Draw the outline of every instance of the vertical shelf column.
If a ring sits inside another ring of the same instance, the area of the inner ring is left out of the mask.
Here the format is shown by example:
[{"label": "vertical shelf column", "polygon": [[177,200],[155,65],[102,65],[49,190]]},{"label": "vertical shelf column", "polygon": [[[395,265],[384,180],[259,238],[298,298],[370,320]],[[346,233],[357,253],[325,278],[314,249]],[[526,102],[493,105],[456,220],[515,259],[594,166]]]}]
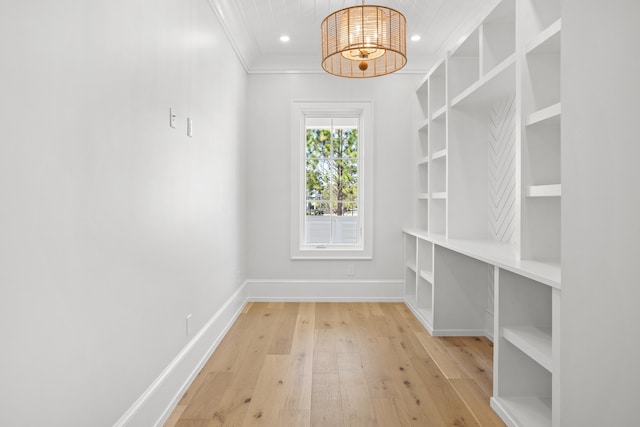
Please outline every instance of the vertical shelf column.
[{"label": "vertical shelf column", "polygon": [[560,83],[561,25],[559,0],[521,0],[520,21],[518,38],[521,49],[521,55],[522,141],[522,173],[521,190],[523,195],[521,203],[522,219],[521,225],[522,245],[521,251],[523,259],[531,259],[560,264],[561,175],[561,114]]},{"label": "vertical shelf column", "polygon": [[430,118],[429,139],[430,160],[431,166],[430,190],[429,231],[435,234],[446,235],[447,231],[447,209],[448,151],[447,123],[448,117],[447,86],[447,62],[442,60],[434,69],[429,78],[430,96],[430,108],[431,114]]},{"label": "vertical shelf column", "polygon": [[516,68],[515,61],[516,9],[515,0],[502,0],[483,21],[480,27],[454,51],[449,55],[450,69],[449,92],[451,96],[448,123],[448,238],[495,241],[512,247],[515,254],[519,228],[516,207],[516,182],[517,171],[515,166],[516,126]]},{"label": "vertical shelf column", "polygon": [[429,125],[429,82],[426,77],[420,84],[416,92],[416,111],[415,115],[416,131],[416,139],[415,156],[416,160],[415,183],[415,191],[416,195],[415,204],[415,222],[418,230],[428,232],[429,188],[429,145],[428,141]]}]

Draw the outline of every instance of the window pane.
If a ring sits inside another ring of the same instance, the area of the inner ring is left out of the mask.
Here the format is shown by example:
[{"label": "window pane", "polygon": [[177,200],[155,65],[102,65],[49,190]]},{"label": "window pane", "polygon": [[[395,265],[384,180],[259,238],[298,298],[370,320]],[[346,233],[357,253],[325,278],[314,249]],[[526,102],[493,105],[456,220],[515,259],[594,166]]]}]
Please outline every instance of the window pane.
[{"label": "window pane", "polygon": [[307,244],[327,244],[331,243],[331,220],[329,204],[320,202],[307,201],[306,207],[305,224],[305,240]]},{"label": "window pane", "polygon": [[329,192],[331,180],[331,162],[327,160],[307,159],[305,163],[306,175],[305,179],[306,195],[306,199],[323,200],[329,200],[330,196]]},{"label": "window pane", "polygon": [[314,158],[329,157],[331,148],[330,146],[331,134],[330,129],[306,129],[306,158]]},{"label": "window pane", "polygon": [[333,153],[333,157],[338,158],[358,158],[358,133],[357,129],[351,129],[335,128],[333,134],[332,143]]},{"label": "window pane", "polygon": [[357,215],[357,208],[354,202],[339,202],[335,205],[341,205],[345,215],[339,216],[331,216],[332,224],[331,228],[332,234],[332,242],[336,244],[356,244],[358,240],[359,218]]},{"label": "window pane", "polygon": [[358,117],[334,117],[333,120],[333,128],[353,129],[357,129],[358,127]]},{"label": "window pane", "polygon": [[305,125],[308,130],[313,128],[320,129],[330,129],[331,127],[332,119],[329,117],[305,117]]},{"label": "window pane", "polygon": [[358,166],[357,161],[351,160],[336,160],[331,163],[331,200],[346,200],[357,201],[358,191]]}]

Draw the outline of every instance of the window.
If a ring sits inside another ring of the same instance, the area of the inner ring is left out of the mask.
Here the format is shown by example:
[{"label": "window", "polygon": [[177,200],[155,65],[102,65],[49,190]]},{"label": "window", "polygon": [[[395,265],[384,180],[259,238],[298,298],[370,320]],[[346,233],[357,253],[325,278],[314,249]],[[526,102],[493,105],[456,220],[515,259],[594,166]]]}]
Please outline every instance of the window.
[{"label": "window", "polygon": [[371,187],[370,183],[368,153],[372,141],[371,122],[371,104],[367,102],[353,103],[331,103],[293,102],[292,162],[291,253],[293,258],[345,259],[371,258]]}]

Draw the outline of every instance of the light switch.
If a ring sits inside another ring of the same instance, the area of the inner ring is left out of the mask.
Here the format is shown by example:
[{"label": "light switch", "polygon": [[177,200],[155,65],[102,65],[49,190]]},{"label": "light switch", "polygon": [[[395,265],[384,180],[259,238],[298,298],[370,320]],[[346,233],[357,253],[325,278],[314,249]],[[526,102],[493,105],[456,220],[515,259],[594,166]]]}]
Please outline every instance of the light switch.
[{"label": "light switch", "polygon": [[187,120],[187,136],[192,137],[193,135],[193,121],[192,119],[188,117]]},{"label": "light switch", "polygon": [[176,115],[173,109],[171,107],[170,109],[170,120],[169,124],[171,128],[176,128]]}]

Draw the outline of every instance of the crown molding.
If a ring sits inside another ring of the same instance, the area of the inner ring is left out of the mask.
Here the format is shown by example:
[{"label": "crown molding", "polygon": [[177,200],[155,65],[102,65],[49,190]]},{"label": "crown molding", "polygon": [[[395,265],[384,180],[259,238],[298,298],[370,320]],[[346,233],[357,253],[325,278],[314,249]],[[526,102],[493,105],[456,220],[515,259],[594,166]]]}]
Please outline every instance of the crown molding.
[{"label": "crown molding", "polygon": [[238,11],[232,0],[207,0],[209,4],[216,16],[232,48],[235,52],[238,59],[247,73],[251,72],[250,64],[252,59],[258,50],[257,44],[246,32],[237,30],[244,28],[244,23],[240,20]]},{"label": "crown molding", "polygon": [[[245,31],[245,24],[241,18],[241,14],[234,0],[206,0],[215,14],[227,38],[239,61],[247,74],[325,74],[321,66],[319,57],[309,55],[305,56],[272,56],[261,54],[257,42],[249,32]],[[414,66],[409,64],[395,73],[406,74],[425,74],[434,61],[430,58],[425,58],[420,61],[413,61]]]}]

